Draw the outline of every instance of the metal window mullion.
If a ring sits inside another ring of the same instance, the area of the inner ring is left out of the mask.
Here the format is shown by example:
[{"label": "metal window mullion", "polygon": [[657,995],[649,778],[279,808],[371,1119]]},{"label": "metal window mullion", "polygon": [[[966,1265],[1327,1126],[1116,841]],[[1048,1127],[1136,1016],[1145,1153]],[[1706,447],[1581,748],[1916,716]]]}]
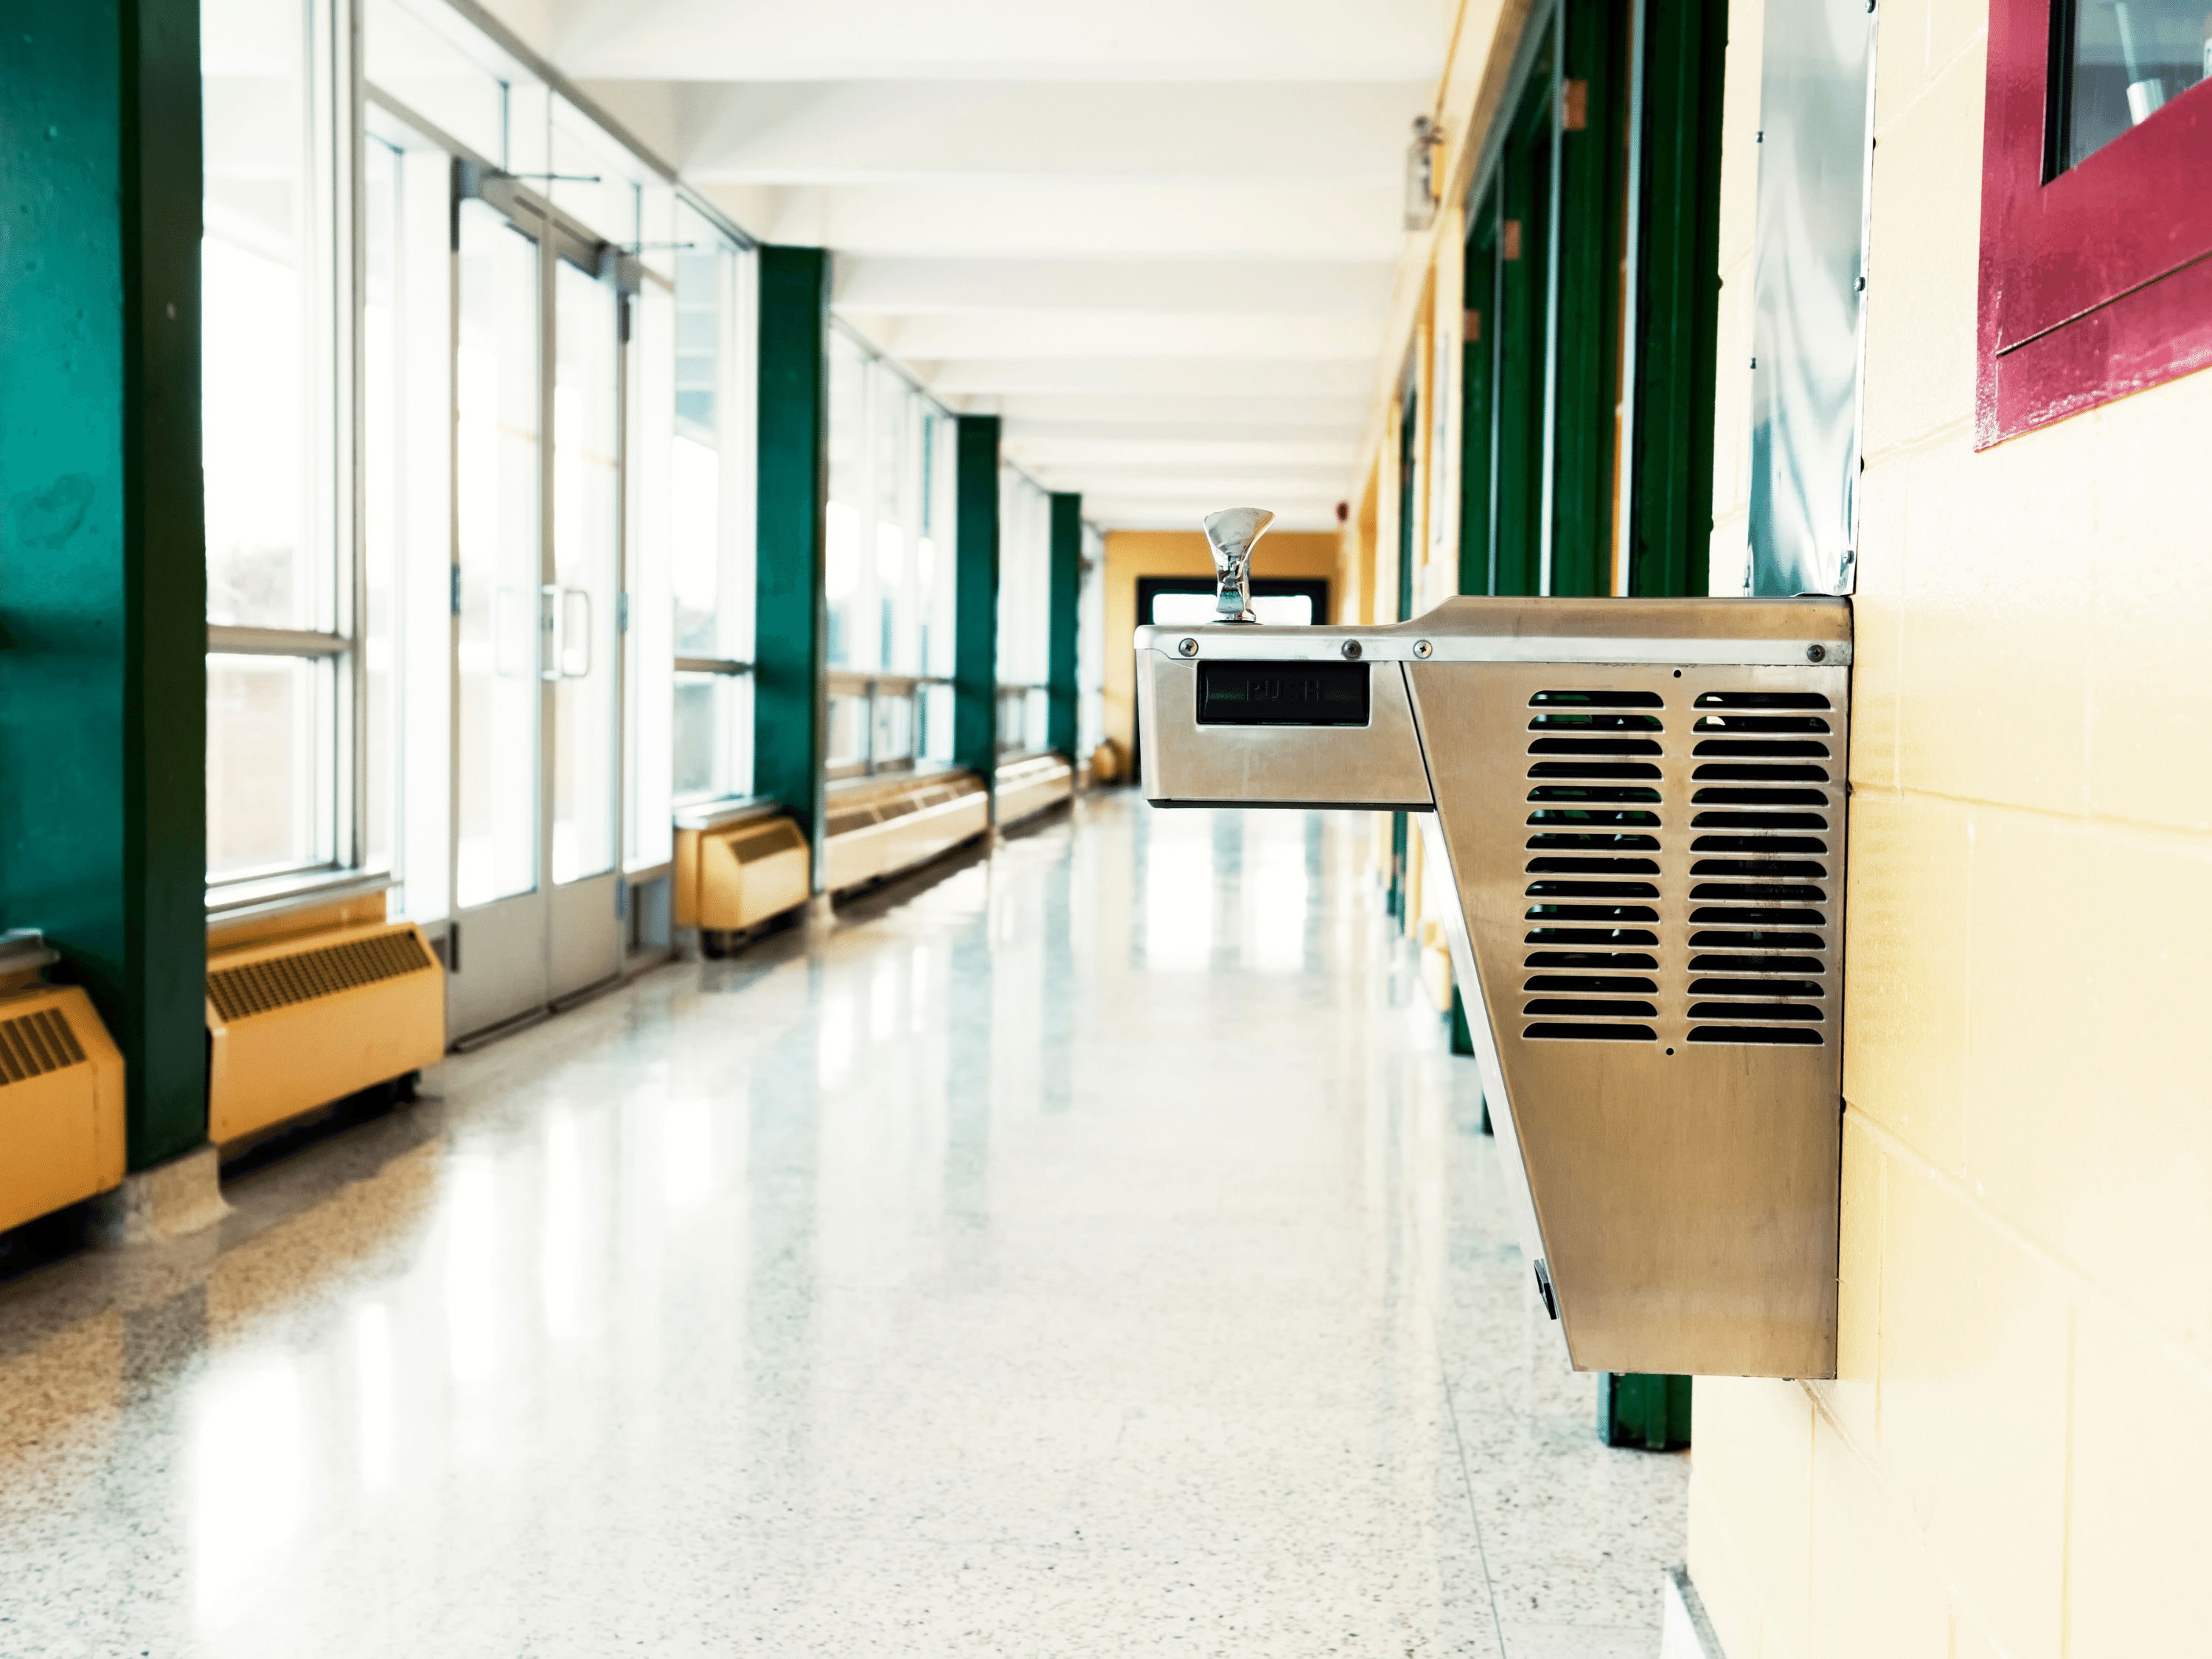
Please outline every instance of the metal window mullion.
[{"label": "metal window mullion", "polygon": [[[342,222],[346,228],[338,268],[346,274],[341,307],[346,369],[344,394],[340,403],[346,431],[339,450],[349,458],[344,529],[339,544],[349,556],[339,588],[348,602],[338,631],[365,647],[368,622],[367,569],[365,341],[366,266],[365,90],[362,70],[362,7],[349,0],[333,0],[341,18],[331,40],[340,54],[334,77],[343,89],[343,126],[336,135],[335,173],[343,180]],[[332,664],[337,727],[348,738],[332,769],[343,798],[335,802],[331,848],[334,861],[343,867],[364,867],[368,854],[369,702],[366,648],[348,650],[344,665]]]},{"label": "metal window mullion", "polygon": [[[615,610],[611,672],[613,761],[612,842],[617,875],[626,870],[633,853],[632,831],[637,822],[638,799],[634,767],[636,757],[630,726],[634,709],[629,689],[632,630],[629,625],[632,490],[630,487],[630,422],[631,358],[637,339],[637,319],[631,309],[637,290],[627,285],[619,254],[612,261],[613,270],[601,278],[614,283],[616,342],[614,398],[616,428],[614,449],[616,542],[612,592],[608,597]],[[641,207],[636,213],[637,241],[643,246]]]},{"label": "metal window mullion", "polygon": [[[549,210],[533,213],[532,234],[538,261],[538,578],[542,591],[558,582],[560,549],[556,545],[556,499],[558,457],[556,424],[558,363],[557,307],[560,246]],[[538,816],[533,892],[550,895],[553,884],[552,859],[556,799],[554,777],[557,713],[556,684],[544,674],[548,636],[542,597],[535,635],[538,685],[538,716],[536,726]],[[546,151],[550,158],[550,100]]]},{"label": "metal window mullion", "polygon": [[207,629],[207,650],[210,654],[312,657],[336,656],[351,651],[353,641],[343,635],[315,631],[210,624]]}]

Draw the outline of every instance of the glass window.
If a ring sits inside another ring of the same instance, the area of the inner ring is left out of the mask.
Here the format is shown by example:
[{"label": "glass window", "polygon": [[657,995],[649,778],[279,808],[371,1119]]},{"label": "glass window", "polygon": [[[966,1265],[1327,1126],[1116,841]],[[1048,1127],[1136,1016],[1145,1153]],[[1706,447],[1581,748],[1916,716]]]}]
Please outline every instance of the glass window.
[{"label": "glass window", "polygon": [[[204,152],[203,208],[203,418],[209,625],[208,866],[210,880],[254,878],[387,854],[388,823],[368,823],[366,850],[356,831],[351,709],[361,690],[351,560],[340,561],[352,524],[338,487],[341,238],[327,189],[340,149],[330,9],[295,0],[206,0],[200,11]],[[388,722],[370,720],[370,767],[389,751]],[[389,176],[371,175],[370,216]]]},{"label": "glass window", "polygon": [[431,921],[448,914],[450,896],[452,679],[452,158],[373,106],[363,157],[362,380],[363,794],[363,865],[399,876],[392,898],[396,914]]},{"label": "glass window", "polygon": [[[209,857],[210,879],[255,879],[314,868],[395,869],[403,913],[427,921],[556,881],[667,862],[674,802],[750,790],[755,260],[623,141],[442,0],[203,0],[204,399],[210,645]],[[514,218],[475,198],[456,204],[450,146],[515,176],[524,198]],[[908,575],[903,527],[896,562],[887,538],[874,561],[896,605],[878,638],[896,639]],[[543,257],[532,198],[550,198],[568,263]],[[898,742],[897,720],[870,717],[875,748]],[[361,88],[344,46],[358,17]],[[633,254],[606,276],[609,246]]]},{"label": "glass window", "polygon": [[1102,533],[1087,523],[1082,526],[1082,566],[1079,602],[1078,659],[1077,669],[1079,696],[1078,757],[1085,761],[1103,738],[1103,653],[1104,634],[1103,597],[1104,541]]},{"label": "glass window", "polygon": [[214,653],[208,660],[208,860],[210,879],[232,879],[264,876],[332,861],[335,825],[329,749],[335,734],[333,664],[329,658]]},{"label": "glass window", "polygon": [[540,595],[539,529],[538,256],[537,245],[481,200],[459,204],[459,335],[456,359],[456,478],[459,614],[457,902],[467,908],[532,890],[537,883]]},{"label": "glass window", "polygon": [[319,10],[289,0],[208,0],[201,12],[204,90],[203,416],[210,621],[215,624],[329,631],[334,625],[336,544],[330,447],[335,356],[331,293],[336,265],[329,203],[317,197],[318,156],[328,148],[328,113],[309,24],[324,21]]},{"label": "glass window", "polygon": [[679,203],[675,216],[678,246],[670,267],[667,414],[668,598],[677,677],[672,709],[672,799],[682,801],[744,794],[750,790],[752,695],[749,674],[754,630],[752,453],[753,256],[733,246],[704,216]]},{"label": "glass window", "polygon": [[2176,96],[2212,75],[2212,16],[2201,0],[2060,0],[2057,24],[2070,35],[2063,44],[2060,124],[2064,134],[2061,166],[2070,167],[2150,117]]},{"label": "glass window", "polygon": [[1047,738],[1048,704],[1051,538],[1049,495],[1023,474],[1007,467],[1001,471],[998,677],[1000,687],[998,747],[1008,751],[1044,748]]},{"label": "glass window", "polygon": [[620,552],[618,296],[615,287],[563,258],[556,264],[553,467],[555,591],[546,595],[552,631],[546,672],[555,685],[551,878],[562,884],[608,871],[616,864],[616,592]]},{"label": "glass window", "polygon": [[449,7],[433,0],[362,0],[364,76],[372,88],[387,94],[452,138],[488,159],[505,160],[507,89],[489,43]]},{"label": "glass window", "polygon": [[830,370],[830,495],[825,527],[825,585],[830,626],[830,769],[836,776],[950,760],[952,738],[951,699],[946,684],[953,666],[955,571],[951,544],[954,511],[954,421],[864,343],[840,331],[831,335]]}]

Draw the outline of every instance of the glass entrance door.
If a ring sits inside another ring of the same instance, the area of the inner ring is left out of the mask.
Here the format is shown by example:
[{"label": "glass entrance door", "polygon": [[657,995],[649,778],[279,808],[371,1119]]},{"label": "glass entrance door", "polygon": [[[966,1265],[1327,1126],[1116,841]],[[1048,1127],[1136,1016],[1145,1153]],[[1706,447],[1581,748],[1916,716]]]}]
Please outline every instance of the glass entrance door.
[{"label": "glass entrance door", "polygon": [[454,936],[450,950],[449,1030],[461,1037],[516,1018],[612,976],[620,968],[617,812],[618,708],[615,636],[619,544],[619,295],[592,273],[599,254],[518,198],[497,204],[471,197],[459,202],[455,389],[455,618]]},{"label": "glass entrance door", "polygon": [[552,913],[548,957],[550,996],[556,1000],[599,983],[619,972],[621,963],[618,809],[617,615],[622,507],[620,490],[620,296],[613,284],[575,262],[571,254],[599,255],[594,249],[565,249],[555,258],[551,559],[544,595],[550,631],[546,675],[552,706],[544,764],[549,774],[549,833],[545,853],[552,879]]}]

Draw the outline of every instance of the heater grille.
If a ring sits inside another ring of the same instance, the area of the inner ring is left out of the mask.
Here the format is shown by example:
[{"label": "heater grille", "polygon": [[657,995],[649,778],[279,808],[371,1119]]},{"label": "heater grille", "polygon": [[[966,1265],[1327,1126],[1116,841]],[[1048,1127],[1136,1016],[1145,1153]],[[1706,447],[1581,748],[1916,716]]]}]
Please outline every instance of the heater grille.
[{"label": "heater grille", "polygon": [[1690,1042],[1823,1045],[1829,1013],[1827,969],[1841,870],[1833,855],[1840,827],[1829,698],[1803,691],[1708,691],[1695,698],[1687,898]]},{"label": "heater grille", "polygon": [[1661,793],[1664,729],[1662,698],[1647,690],[1540,690],[1530,697],[1522,1003],[1526,1039],[1655,1042],[1658,1006]]},{"label": "heater grille", "polygon": [[15,1084],[86,1061],[87,1058],[65,1017],[56,1008],[43,1008],[0,1022],[0,1086]]},{"label": "heater grille", "polygon": [[416,933],[410,928],[211,971],[208,976],[209,995],[225,1022],[264,1013],[429,969],[435,964]]}]

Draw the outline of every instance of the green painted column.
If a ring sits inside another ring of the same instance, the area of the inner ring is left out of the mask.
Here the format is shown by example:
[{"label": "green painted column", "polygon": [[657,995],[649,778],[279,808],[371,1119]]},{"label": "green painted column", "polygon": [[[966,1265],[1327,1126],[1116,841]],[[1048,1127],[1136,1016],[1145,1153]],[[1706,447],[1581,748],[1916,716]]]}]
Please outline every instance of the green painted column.
[{"label": "green painted column", "polygon": [[200,472],[199,281],[201,121],[197,0],[85,0],[63,6],[0,0],[0,197],[7,218],[0,227],[0,927],[41,927],[92,995],[127,1060],[127,1162],[142,1170],[205,1141],[205,572]]},{"label": "green painted column", "polygon": [[1051,497],[1051,543],[1048,744],[1073,763],[1077,759],[1079,725],[1079,693],[1078,677],[1082,529],[1080,494],[1054,493]]},{"label": "green painted column", "polygon": [[824,768],[827,624],[824,527],[827,487],[827,335],[829,322],[829,258],[823,249],[763,245],[759,253],[754,775],[756,793],[775,799],[799,817],[813,842],[814,890],[821,891],[825,872]]},{"label": "green painted column", "polygon": [[1000,418],[963,415],[957,418],[956,466],[956,603],[954,761],[982,775],[992,792],[995,822],[996,719],[1000,535]]}]

